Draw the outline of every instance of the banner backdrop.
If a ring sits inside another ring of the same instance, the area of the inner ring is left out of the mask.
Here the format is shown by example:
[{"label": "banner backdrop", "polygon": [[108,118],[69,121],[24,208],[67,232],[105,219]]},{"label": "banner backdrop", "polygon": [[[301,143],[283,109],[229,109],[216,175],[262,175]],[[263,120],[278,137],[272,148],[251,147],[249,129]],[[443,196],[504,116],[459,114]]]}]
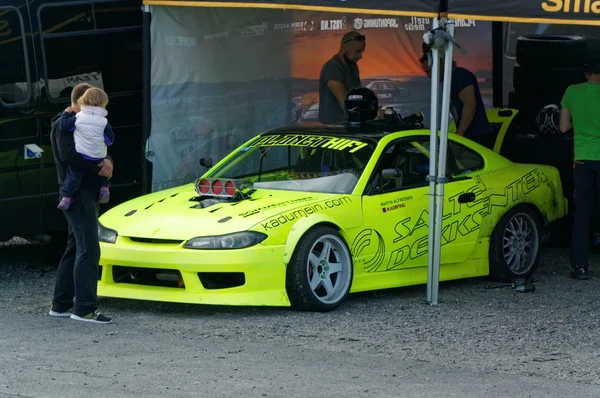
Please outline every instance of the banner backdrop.
[{"label": "banner backdrop", "polygon": [[[152,127],[148,147],[149,159],[153,164],[152,190],[155,191],[191,182],[207,170],[198,163],[201,158],[212,158],[214,164],[235,147],[263,131],[283,125],[315,122],[318,115],[318,80],[322,65],[338,51],[342,35],[351,29],[359,29],[367,38],[366,52],[359,64],[362,85],[372,89],[379,97],[380,105],[392,105],[400,114],[407,115],[421,110],[428,121],[430,98],[430,80],[423,74],[419,61],[423,33],[431,28],[432,19],[419,17],[398,17],[285,10],[233,9],[152,6],[151,39],[152,43],[151,88]],[[477,75],[486,106],[492,107],[492,75],[491,24],[470,20],[457,20],[457,40],[469,51],[466,55],[457,54],[456,62]]]}]

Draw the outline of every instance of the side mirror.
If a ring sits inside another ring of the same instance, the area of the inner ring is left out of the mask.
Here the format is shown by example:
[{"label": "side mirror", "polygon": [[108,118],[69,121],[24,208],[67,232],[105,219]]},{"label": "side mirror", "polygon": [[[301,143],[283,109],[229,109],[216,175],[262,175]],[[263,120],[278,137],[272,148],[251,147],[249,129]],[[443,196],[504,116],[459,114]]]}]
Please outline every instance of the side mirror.
[{"label": "side mirror", "polygon": [[213,158],[201,158],[199,162],[201,166],[205,167],[208,169],[209,169],[213,166],[212,159]]},{"label": "side mirror", "polygon": [[401,178],[403,177],[403,173],[401,170],[397,169],[386,169],[382,170],[382,175],[383,179],[392,179]]}]

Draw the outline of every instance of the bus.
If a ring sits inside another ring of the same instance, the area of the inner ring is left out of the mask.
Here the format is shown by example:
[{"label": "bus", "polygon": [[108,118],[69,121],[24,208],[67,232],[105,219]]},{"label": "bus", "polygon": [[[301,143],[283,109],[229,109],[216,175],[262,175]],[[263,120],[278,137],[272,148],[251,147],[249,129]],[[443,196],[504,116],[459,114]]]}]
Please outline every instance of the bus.
[{"label": "bus", "polygon": [[[37,236],[65,238],[66,220],[57,206],[59,198],[59,188],[50,141],[51,119],[70,105],[71,88],[82,82],[87,82],[106,91],[110,99],[108,106],[108,119],[116,135],[115,143],[109,149],[109,155],[114,159],[115,171],[112,181],[110,204],[100,206],[102,212],[117,204],[143,193],[142,179],[144,158],[142,132],[142,6],[140,1],[124,0],[59,1],[53,0],[3,0],[0,6],[0,241],[6,241],[15,236],[28,237]],[[40,158],[27,156],[25,145],[35,144],[43,150]]]}]

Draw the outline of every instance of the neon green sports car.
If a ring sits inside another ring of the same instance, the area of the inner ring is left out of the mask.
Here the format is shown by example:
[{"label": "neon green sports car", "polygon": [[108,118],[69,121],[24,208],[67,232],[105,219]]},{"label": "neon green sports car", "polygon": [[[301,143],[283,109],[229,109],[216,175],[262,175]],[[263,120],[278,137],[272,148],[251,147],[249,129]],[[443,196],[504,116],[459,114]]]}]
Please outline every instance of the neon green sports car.
[{"label": "neon green sports car", "polygon": [[[329,311],[340,305],[349,293],[427,283],[429,185],[429,131],[412,129],[387,133],[383,127],[357,128],[342,126],[300,126],[271,130],[245,143],[213,167],[195,183],[142,196],[111,209],[100,218],[101,257],[98,290],[99,296],[200,304],[289,306],[298,310]],[[554,167],[514,163],[469,140],[453,134],[449,137],[447,163],[449,181],[445,186],[440,281],[491,275],[498,280],[529,276],[538,265],[543,226],[566,215],[567,208],[558,172]]]}]

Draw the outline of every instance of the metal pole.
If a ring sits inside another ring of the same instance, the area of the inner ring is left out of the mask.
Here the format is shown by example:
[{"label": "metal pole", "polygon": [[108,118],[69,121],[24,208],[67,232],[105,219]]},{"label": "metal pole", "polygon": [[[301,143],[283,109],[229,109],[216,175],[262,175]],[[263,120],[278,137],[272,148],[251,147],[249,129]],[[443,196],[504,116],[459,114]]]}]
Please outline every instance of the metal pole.
[{"label": "metal pole", "polygon": [[[444,75],[442,93],[441,126],[439,152],[438,174],[436,219],[435,226],[435,249],[433,265],[433,272],[432,276],[433,282],[431,305],[437,305],[438,301],[439,280],[441,259],[441,236],[443,215],[444,199],[444,189],[446,181],[446,165],[448,138],[448,126],[450,102],[450,94],[452,71],[453,44],[449,41],[445,50],[444,69]],[[448,20],[447,25],[447,33],[454,37],[454,20]]]},{"label": "metal pole", "polygon": [[[432,299],[432,284],[435,240],[434,238],[435,228],[436,192],[437,172],[437,160],[438,124],[439,86],[440,86],[439,71],[439,50],[432,50],[431,81],[431,95],[430,118],[430,153],[429,172],[428,179],[430,187],[429,221],[428,258],[427,295],[427,302],[430,303]],[[439,27],[439,18],[433,18],[433,30]]]},{"label": "metal pole", "polygon": [[142,87],[142,137],[140,150],[142,155],[141,161],[142,173],[142,193],[146,194],[152,191],[151,187],[152,183],[150,172],[150,162],[148,158],[148,141],[150,136],[152,119],[151,114],[151,30],[152,16],[149,5],[142,5]]}]

